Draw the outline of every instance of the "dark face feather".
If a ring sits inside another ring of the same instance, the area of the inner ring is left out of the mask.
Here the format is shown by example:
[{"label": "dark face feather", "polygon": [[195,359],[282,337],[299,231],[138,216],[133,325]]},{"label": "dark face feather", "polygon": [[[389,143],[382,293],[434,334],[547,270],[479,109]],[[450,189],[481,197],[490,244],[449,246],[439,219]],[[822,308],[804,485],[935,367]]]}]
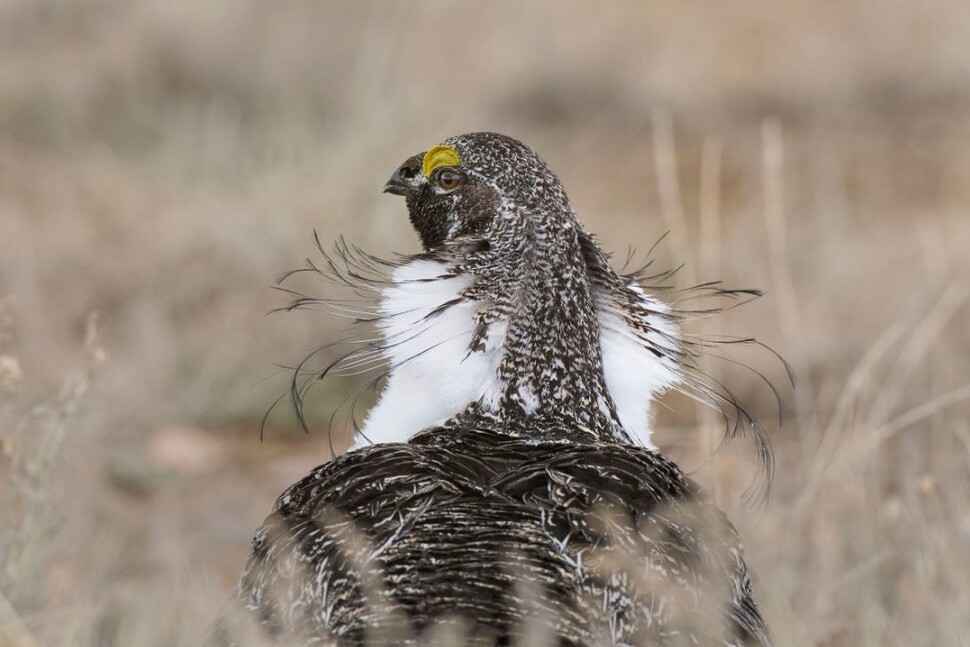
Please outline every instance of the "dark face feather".
[{"label": "dark face feather", "polygon": [[[445,141],[445,145],[457,151],[461,163],[436,167],[427,177],[423,174],[422,164],[425,153],[420,153],[407,160],[394,172],[384,191],[405,196],[410,220],[428,252],[446,243],[484,237],[495,228],[497,218],[524,211],[549,214],[571,214],[571,209],[559,181],[542,159],[518,140],[494,133],[473,133],[454,137]],[[457,180],[457,186],[450,188],[451,180]]]}]

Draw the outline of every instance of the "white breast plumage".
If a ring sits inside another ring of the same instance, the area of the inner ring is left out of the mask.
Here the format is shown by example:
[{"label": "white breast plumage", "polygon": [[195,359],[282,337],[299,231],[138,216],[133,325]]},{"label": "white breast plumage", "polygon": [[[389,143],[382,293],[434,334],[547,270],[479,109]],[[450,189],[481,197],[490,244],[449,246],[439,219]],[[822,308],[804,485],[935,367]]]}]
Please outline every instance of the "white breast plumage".
[{"label": "white breast plumage", "polygon": [[466,408],[467,404],[481,400],[487,411],[497,400],[499,391],[496,377],[501,345],[504,339],[504,325],[497,324],[490,327],[484,350],[469,352],[475,325],[474,318],[480,304],[461,299],[461,293],[474,279],[468,275],[452,275],[443,262],[418,260],[398,268],[392,275],[394,285],[384,290],[380,307],[379,327],[384,339],[382,349],[389,366],[389,374],[379,402],[370,412],[351,449],[383,442],[404,442],[422,429],[441,424]]},{"label": "white breast plumage", "polygon": [[[469,352],[479,304],[462,298],[460,293],[474,281],[473,276],[452,274],[444,262],[417,260],[398,268],[392,275],[393,285],[382,292],[379,326],[384,342],[381,349],[389,366],[389,374],[378,404],[371,410],[351,449],[384,442],[404,442],[423,429],[441,424],[465,410],[469,404],[481,401],[486,411],[496,408],[502,389],[497,374],[506,327],[503,321],[490,326],[484,350]],[[623,426],[637,445],[652,449],[649,409],[652,398],[678,380],[674,361],[665,361],[647,349],[645,333],[632,329],[610,303],[598,306],[598,319],[606,385]],[[648,340],[662,348],[675,334],[674,325],[665,319],[650,323],[658,332]],[[653,311],[661,311],[664,306],[644,294],[643,299]]]},{"label": "white breast plumage", "polygon": [[[598,304],[597,310],[605,380],[608,392],[614,403],[621,422],[636,444],[649,449],[657,449],[652,442],[649,409],[653,398],[680,380],[672,352],[660,358],[648,348],[669,349],[677,337],[676,327],[671,321],[659,316],[649,322],[650,333],[632,329],[617,311],[608,304]],[[667,312],[667,306],[645,295],[638,286],[629,286],[638,293],[649,311],[661,313]]]}]

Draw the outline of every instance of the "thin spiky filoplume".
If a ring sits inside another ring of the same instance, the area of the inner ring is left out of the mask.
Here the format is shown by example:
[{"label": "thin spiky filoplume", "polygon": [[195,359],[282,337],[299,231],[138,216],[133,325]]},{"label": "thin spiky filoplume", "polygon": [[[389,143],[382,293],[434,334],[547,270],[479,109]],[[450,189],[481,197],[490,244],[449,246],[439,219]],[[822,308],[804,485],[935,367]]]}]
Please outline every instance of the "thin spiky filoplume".
[{"label": "thin spiky filoplume", "polygon": [[[424,244],[424,253],[387,263],[344,245],[313,269],[354,287],[378,290],[381,305],[362,316],[381,333],[326,370],[383,368],[381,398],[358,430],[353,450],[317,469],[282,495],[257,537],[236,598],[271,634],[290,644],[420,644],[445,621],[453,621],[469,644],[522,644],[535,630],[561,645],[767,644],[767,632],[753,600],[737,532],[699,489],[653,448],[648,413],[651,398],[667,388],[685,389],[718,405],[734,404],[742,424],[747,413],[700,375],[694,360],[701,346],[682,339],[678,313],[645,291],[641,274],[617,274],[591,235],[583,230],[559,181],[536,154],[516,140],[487,132],[456,137],[403,163],[386,189],[405,196],[411,221]],[[353,304],[330,301],[335,309],[361,314]],[[305,393],[295,381],[292,396],[299,410]],[[763,440],[759,448],[770,470],[770,452]],[[719,291],[734,298],[750,293]]]}]

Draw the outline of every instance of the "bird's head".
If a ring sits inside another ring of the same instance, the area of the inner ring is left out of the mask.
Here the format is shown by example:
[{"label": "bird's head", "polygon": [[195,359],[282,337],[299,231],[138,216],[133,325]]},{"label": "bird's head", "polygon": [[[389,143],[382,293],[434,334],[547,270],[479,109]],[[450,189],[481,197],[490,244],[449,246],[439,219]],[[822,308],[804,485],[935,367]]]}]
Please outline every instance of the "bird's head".
[{"label": "bird's head", "polygon": [[385,186],[384,192],[405,196],[410,219],[425,248],[430,250],[450,242],[472,237],[486,237],[497,224],[496,219],[520,219],[526,217],[573,217],[567,197],[558,179],[539,156],[519,141],[501,134],[483,132],[456,136],[408,159],[394,172]]}]

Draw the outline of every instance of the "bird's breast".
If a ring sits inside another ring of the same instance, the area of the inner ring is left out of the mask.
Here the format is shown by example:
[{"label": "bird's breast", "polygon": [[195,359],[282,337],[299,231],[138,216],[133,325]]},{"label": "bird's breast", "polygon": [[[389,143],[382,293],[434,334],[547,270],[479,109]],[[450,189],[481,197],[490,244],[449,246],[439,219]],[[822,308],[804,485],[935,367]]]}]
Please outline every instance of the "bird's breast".
[{"label": "bird's breast", "polygon": [[383,291],[379,327],[384,339],[382,351],[389,365],[388,377],[379,401],[369,414],[354,443],[354,448],[380,442],[404,442],[423,429],[441,424],[462,412],[471,404],[478,403],[487,411],[496,406],[501,392],[497,376],[506,327],[504,320],[492,323],[482,338],[477,315],[483,305],[462,295],[475,278],[466,274],[453,274],[445,263],[428,260],[417,260],[397,269],[393,276],[393,285]]}]

